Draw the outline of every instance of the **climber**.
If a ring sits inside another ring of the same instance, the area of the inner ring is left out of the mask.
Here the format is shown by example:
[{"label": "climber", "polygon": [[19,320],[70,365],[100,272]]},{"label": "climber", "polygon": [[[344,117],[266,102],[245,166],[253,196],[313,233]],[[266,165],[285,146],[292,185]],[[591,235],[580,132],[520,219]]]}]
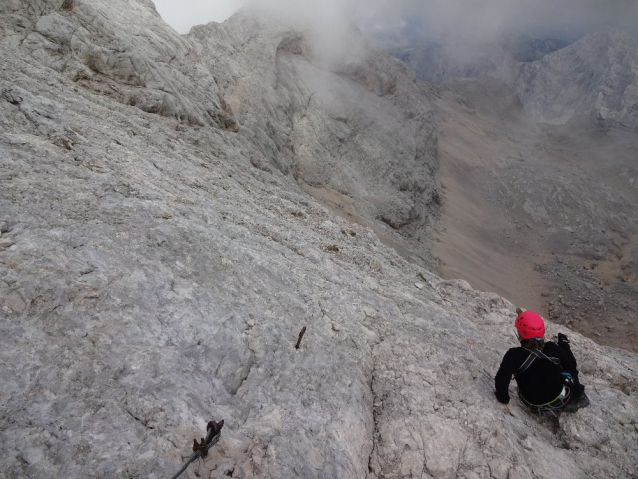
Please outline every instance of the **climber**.
[{"label": "climber", "polygon": [[589,400],[584,391],[585,387],[579,383],[576,359],[571,351],[569,340],[565,334],[558,333],[558,344],[544,340],[545,330],[544,322],[540,315],[532,311],[524,311],[517,316],[515,323],[521,346],[509,349],[506,353],[495,378],[496,396],[501,403],[508,404],[510,399],[508,391],[510,381],[513,375],[516,380],[521,401],[536,412],[555,411],[575,412],[579,409],[589,405]]}]

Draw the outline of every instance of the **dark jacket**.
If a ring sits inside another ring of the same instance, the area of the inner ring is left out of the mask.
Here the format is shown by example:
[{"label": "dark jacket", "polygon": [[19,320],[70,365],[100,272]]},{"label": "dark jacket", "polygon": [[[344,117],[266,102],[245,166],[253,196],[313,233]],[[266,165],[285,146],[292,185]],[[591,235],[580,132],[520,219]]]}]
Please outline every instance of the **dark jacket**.
[{"label": "dark jacket", "polygon": [[[536,358],[527,370],[515,376],[519,391],[526,400],[533,404],[544,404],[554,400],[560,395],[564,382],[564,376],[560,373],[567,372],[574,376],[576,392],[580,392],[581,387],[578,381],[578,373],[576,360],[571,351],[568,343],[555,343],[547,341],[542,351],[546,356],[559,359],[560,364],[555,364],[545,359]],[[510,399],[508,388],[512,377],[530,354],[529,350],[522,347],[517,347],[507,350],[495,378],[496,396],[500,402],[507,404]]]}]

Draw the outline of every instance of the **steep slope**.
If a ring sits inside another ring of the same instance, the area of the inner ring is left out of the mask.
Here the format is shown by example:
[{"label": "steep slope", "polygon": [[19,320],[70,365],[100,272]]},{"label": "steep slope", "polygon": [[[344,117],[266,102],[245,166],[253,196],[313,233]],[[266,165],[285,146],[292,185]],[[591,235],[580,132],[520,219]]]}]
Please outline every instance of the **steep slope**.
[{"label": "steep slope", "polygon": [[[529,40],[470,44],[454,43],[435,46],[416,43],[404,45],[405,59],[420,77],[443,83],[437,96],[441,96],[441,136],[439,147],[445,204],[442,210],[441,227],[434,250],[444,277],[468,279],[474,287],[496,291],[516,302],[536,308],[607,344],[638,350],[638,339],[635,319],[638,297],[635,269],[638,185],[636,122],[637,40],[626,33],[611,30],[588,34],[568,47],[556,41],[536,42]],[[454,76],[479,78],[449,79]]]},{"label": "steep slope", "polygon": [[540,126],[531,121],[514,92],[492,80],[466,80],[449,81],[441,91],[441,136],[439,142],[444,203],[435,254],[441,261],[443,277],[468,279],[475,288],[496,291],[518,304],[537,310],[607,344],[637,350],[638,341],[633,313],[638,303],[638,286],[632,273],[638,206],[629,175],[622,178],[612,166],[630,165],[636,136],[623,130],[604,130],[587,123],[560,126]]},{"label": "steep slope", "polygon": [[145,111],[179,119],[190,124],[228,126],[233,122],[224,112],[215,82],[199,64],[188,60],[191,47],[178,33],[166,28],[150,0],[137,2],[118,0],[111,2],[89,2],[78,0],[37,0],[26,2],[11,0],[3,3],[0,21],[4,44],[19,47],[22,54],[32,57],[53,70],[63,74],[81,86],[112,98],[122,103],[135,106]]},{"label": "steep slope", "polygon": [[439,210],[438,165],[435,134],[430,103],[417,85],[415,75],[401,63],[366,42],[354,29],[332,39],[316,38],[312,31],[281,25],[240,12],[224,24],[195,27],[189,36],[202,60],[217,79],[229,108],[237,118],[254,147],[248,153],[254,166],[268,171],[273,167],[286,174],[290,173],[313,194],[338,212],[369,226],[401,243],[401,236],[393,235],[393,229],[410,238],[431,224]]},{"label": "steep slope", "polygon": [[[493,372],[504,350],[511,344],[512,304],[493,293],[478,293],[462,281],[445,281],[398,256],[369,229],[331,213],[303,190],[294,176],[264,161],[254,166],[253,153],[277,159],[244,124],[251,111],[220,82],[213,96],[222,108],[225,95],[237,124],[198,122],[139,108],[95,86],[103,84],[126,89],[127,81],[98,72],[89,84],[51,66],[43,50],[15,43],[13,34],[36,3],[11,3],[12,15],[2,15],[4,36],[0,41],[0,345],[0,469],[5,477],[171,477],[211,417],[227,421],[220,442],[198,467],[199,477],[556,477],[631,477],[636,468],[638,357],[625,351],[600,346],[571,332],[593,404],[577,415],[563,418],[558,433],[514,404],[509,415],[495,402],[483,369]],[[92,7],[108,18],[155,15],[147,1],[117,2],[75,2],[79,12]],[[198,72],[174,85],[194,109],[200,112]],[[183,38],[186,58],[178,54],[173,62],[211,71],[194,52],[200,47]],[[355,78],[348,87],[361,101],[376,103],[380,97]],[[59,15],[77,26],[80,19],[42,4],[37,24]],[[146,36],[173,36],[171,29],[154,19],[145,29]],[[124,21],[115,36],[136,38],[137,27]],[[111,40],[96,21],[93,48]],[[375,137],[376,119],[369,118],[360,135]],[[293,347],[301,326],[309,328],[298,351]],[[234,66],[238,79],[251,73],[240,60]],[[135,86],[136,94],[145,95],[147,86]],[[397,77],[398,90],[411,81]],[[400,108],[388,97],[387,109]],[[550,336],[559,330],[549,322]]]}]

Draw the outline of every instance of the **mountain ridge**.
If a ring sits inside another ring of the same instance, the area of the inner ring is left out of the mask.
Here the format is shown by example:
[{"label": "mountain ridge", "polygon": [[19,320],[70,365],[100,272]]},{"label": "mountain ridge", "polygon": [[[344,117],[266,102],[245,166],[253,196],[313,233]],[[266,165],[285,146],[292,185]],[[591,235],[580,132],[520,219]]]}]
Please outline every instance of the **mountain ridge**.
[{"label": "mountain ridge", "polygon": [[[598,119],[631,129],[638,128],[638,97],[636,91],[638,87],[638,43],[627,33],[610,30],[588,34],[573,44],[543,58],[538,66],[533,64],[522,67],[518,77],[514,80],[515,88],[530,111],[543,121],[563,123],[576,115],[590,115]],[[553,79],[543,75],[543,71],[552,71]]]}]

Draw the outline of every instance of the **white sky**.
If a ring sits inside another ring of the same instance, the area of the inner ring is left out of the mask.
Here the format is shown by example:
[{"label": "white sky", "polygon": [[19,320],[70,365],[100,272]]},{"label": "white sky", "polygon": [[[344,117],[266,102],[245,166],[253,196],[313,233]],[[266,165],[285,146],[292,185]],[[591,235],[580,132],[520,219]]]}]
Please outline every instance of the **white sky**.
[{"label": "white sky", "polygon": [[158,11],[164,20],[180,33],[187,33],[193,25],[205,24],[211,21],[222,22],[230,16],[245,3],[245,0],[153,0]]}]

